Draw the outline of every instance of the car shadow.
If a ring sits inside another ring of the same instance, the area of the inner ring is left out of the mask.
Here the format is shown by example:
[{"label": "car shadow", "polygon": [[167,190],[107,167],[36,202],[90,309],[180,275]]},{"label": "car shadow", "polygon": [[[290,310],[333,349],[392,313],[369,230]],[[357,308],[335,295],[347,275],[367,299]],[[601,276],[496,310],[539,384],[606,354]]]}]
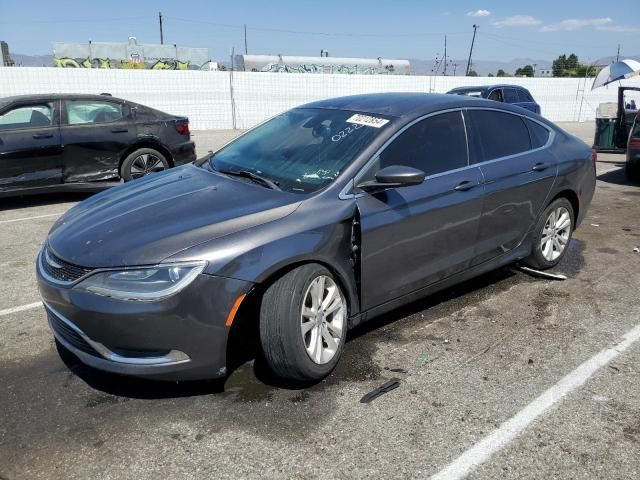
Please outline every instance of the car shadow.
[{"label": "car shadow", "polygon": [[46,206],[67,203],[80,202],[96,192],[66,192],[64,193],[49,193],[34,195],[27,195],[3,198],[0,202],[0,211]]},{"label": "car shadow", "polygon": [[[227,376],[222,379],[199,381],[174,382],[143,379],[104,372],[85,365],[79,359],[62,347],[58,347],[58,352],[65,365],[76,375],[94,389],[118,396],[141,399],[159,399],[207,395],[224,393],[230,384],[234,390],[251,390],[268,388],[294,390],[306,389],[314,385],[281,380],[269,369],[260,347],[257,319],[258,311],[256,304],[249,304],[242,314],[246,321],[234,323],[228,342]],[[463,307],[481,302],[495,294],[507,290],[517,283],[543,281],[517,272],[516,265],[509,265],[455,285],[370,320],[351,329],[348,334],[347,349],[328,384],[334,384],[354,379],[352,370],[370,372],[362,364],[373,362],[373,351],[368,344],[386,338],[389,333],[383,328],[400,320],[429,323],[445,315],[452,315]],[[558,267],[572,270],[571,263],[584,264],[581,243],[576,241],[572,252]],[[437,308],[437,315],[430,319],[427,315],[419,318],[416,314]],[[366,339],[365,345],[361,342],[349,349],[348,345],[359,339]],[[345,368],[346,363],[355,364]]]},{"label": "car shadow", "polygon": [[597,176],[597,180],[608,183],[618,185],[631,186],[635,186],[635,184],[627,179],[623,163],[621,168],[616,169],[608,171]]}]

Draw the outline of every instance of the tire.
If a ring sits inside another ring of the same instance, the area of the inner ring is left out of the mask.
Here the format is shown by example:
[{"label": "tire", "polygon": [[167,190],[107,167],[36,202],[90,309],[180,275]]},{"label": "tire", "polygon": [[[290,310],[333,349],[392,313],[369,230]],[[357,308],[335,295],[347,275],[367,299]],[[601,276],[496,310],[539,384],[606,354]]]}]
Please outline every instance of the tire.
[{"label": "tire", "polygon": [[121,176],[125,182],[142,177],[151,173],[162,171],[168,169],[170,165],[166,157],[157,150],[149,148],[142,148],[134,151],[128,155],[122,163],[121,172]]},{"label": "tire", "polygon": [[[566,198],[562,197],[553,201],[543,212],[538,221],[533,239],[533,246],[531,255],[524,260],[526,264],[533,268],[541,270],[549,269],[557,265],[563,258],[567,251],[567,248],[572,236],[575,224],[574,212],[571,204]],[[549,239],[543,243],[543,237]]]},{"label": "tire", "polygon": [[[348,310],[347,302],[338,282],[327,269],[317,264],[309,264],[297,268],[280,278],[267,289],[262,298],[260,312],[260,340],[265,360],[273,372],[283,380],[304,383],[316,382],[329,375],[338,362],[343,350],[346,337]],[[322,289],[322,297],[326,302],[321,309],[316,308],[318,292]]]}]

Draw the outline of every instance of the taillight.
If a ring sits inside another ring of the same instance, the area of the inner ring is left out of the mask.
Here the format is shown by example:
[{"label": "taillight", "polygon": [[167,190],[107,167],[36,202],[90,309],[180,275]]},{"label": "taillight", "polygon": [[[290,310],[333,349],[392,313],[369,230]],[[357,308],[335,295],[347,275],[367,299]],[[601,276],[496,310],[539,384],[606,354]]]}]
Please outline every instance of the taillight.
[{"label": "taillight", "polygon": [[629,146],[640,147],[640,139],[636,139],[632,138],[629,142]]},{"label": "taillight", "polygon": [[596,165],[597,159],[597,150],[594,148],[592,148],[591,155],[591,159],[595,168]]},{"label": "taillight", "polygon": [[176,130],[181,134],[186,135],[190,135],[189,125],[189,121],[187,120],[178,120],[180,121],[176,121]]}]

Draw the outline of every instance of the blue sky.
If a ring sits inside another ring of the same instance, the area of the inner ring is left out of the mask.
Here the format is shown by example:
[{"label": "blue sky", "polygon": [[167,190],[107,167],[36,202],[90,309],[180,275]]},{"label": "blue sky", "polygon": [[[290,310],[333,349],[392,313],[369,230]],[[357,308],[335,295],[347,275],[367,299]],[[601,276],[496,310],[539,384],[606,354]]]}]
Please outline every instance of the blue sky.
[{"label": "blue sky", "polygon": [[130,36],[136,36],[139,43],[159,43],[157,13],[162,10],[165,22],[165,42],[194,47],[208,47],[214,60],[228,57],[231,47],[243,51],[244,45],[242,24],[247,24],[249,53],[309,55],[318,55],[321,49],[329,50],[331,56],[346,56],[432,59],[442,53],[444,33],[448,35],[448,54],[458,59],[467,57],[474,23],[480,26],[473,57],[479,60],[510,60],[514,58],[552,59],[563,53],[575,52],[584,61],[615,54],[618,43],[622,45],[622,55],[640,55],[640,5],[637,0],[597,1],[593,0],[571,1],[552,0],[522,1],[505,0],[467,1],[436,1],[400,0],[393,1],[331,0],[260,1],[256,0],[211,1],[195,0],[183,1],[115,0],[105,1],[0,0],[0,39],[7,40],[13,53],[48,54],[54,41],[84,42],[90,39],[97,41],[125,41]]}]

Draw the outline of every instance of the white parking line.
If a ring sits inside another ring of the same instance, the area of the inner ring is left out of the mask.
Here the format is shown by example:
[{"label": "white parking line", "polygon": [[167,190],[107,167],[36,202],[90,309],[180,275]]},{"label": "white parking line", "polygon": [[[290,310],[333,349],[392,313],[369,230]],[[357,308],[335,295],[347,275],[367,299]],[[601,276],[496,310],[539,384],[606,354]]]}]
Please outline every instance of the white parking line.
[{"label": "white parking line", "polygon": [[486,461],[495,453],[503,448],[514,439],[532,422],[568,394],[582,385],[597,371],[627,349],[635,342],[640,339],[640,325],[639,324],[623,336],[622,340],[614,347],[603,350],[583,363],[530,403],[522,410],[464,453],[438,473],[432,476],[430,480],[452,480],[463,479],[478,466]]},{"label": "white parking line", "polygon": [[2,220],[1,219],[0,224],[17,222],[21,221],[32,220],[49,217],[62,215],[63,212],[59,213],[55,213],[36,216],[28,217],[23,217],[14,219],[6,220]]},{"label": "white parking line", "polygon": [[42,302],[35,302],[33,303],[19,306],[6,309],[2,310],[0,310],[0,316],[3,316],[15,313],[26,310],[37,308],[41,306],[42,306]]}]

